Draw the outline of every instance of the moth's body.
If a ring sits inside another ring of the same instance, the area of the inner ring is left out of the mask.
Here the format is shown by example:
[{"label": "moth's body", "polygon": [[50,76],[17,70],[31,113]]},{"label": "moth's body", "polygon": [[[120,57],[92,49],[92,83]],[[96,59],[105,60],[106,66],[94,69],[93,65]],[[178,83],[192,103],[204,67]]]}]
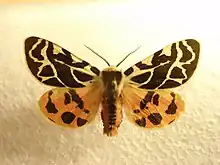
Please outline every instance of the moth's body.
[{"label": "moth's body", "polygon": [[[122,72],[117,67],[113,67],[105,60],[109,67],[100,72],[98,68],[79,58],[60,46],[47,40],[37,37],[30,37],[25,40],[25,51],[27,64],[33,75],[41,82],[47,85],[57,87],[50,90],[42,95],[39,101],[39,108],[48,119],[56,124],[72,128],[79,128],[89,123],[94,120],[101,103],[101,116],[104,126],[103,133],[109,136],[116,136],[122,120],[122,106],[128,119],[137,126],[145,128],[160,128],[171,123],[178,118],[184,110],[184,102],[179,95],[167,89],[177,87],[185,83],[192,75],[198,63],[200,47],[199,43],[193,39],[189,39],[180,41],[170,44]],[[120,65],[131,53],[130,53],[116,66]]]},{"label": "moth's body", "polygon": [[119,68],[113,67],[109,67],[105,69],[104,69],[101,74],[102,86],[102,99],[103,97],[102,103],[102,107],[101,116],[103,123],[104,127],[103,132],[109,136],[113,136],[117,135],[117,130],[122,120],[122,102],[121,93],[123,86],[123,77],[124,77],[122,72],[117,69]]}]

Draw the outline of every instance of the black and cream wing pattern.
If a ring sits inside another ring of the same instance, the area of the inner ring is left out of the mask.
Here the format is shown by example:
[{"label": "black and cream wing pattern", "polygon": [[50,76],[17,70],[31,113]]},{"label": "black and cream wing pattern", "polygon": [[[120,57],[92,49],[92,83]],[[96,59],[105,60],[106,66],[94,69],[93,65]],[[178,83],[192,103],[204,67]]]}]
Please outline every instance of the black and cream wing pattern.
[{"label": "black and cream wing pattern", "polygon": [[58,87],[48,91],[42,95],[38,102],[40,109],[45,116],[51,121],[59,125],[75,128],[81,127],[94,120],[96,114],[99,108],[99,105],[101,101],[101,97],[100,90],[98,82],[100,71],[95,67],[91,65],[87,62],[79,58],[65,49],[58,45],[47,40],[37,37],[30,37],[25,40],[25,51],[27,64],[30,70],[35,77],[41,82],[47,85]]},{"label": "black and cream wing pattern", "polygon": [[84,87],[91,83],[94,79],[94,77],[99,76],[100,72],[96,67],[92,66],[87,62],[79,58],[65,49],[58,45],[47,40],[37,37],[30,37],[25,40],[25,48],[26,60],[29,68],[33,75],[41,82],[48,85],[59,87],[66,87],[77,88]]},{"label": "black and cream wing pattern", "polygon": [[197,40],[191,39],[187,39],[185,40],[179,41],[169,45],[158,51],[152,55],[137,63],[128,69],[123,73],[127,76],[125,80],[129,82],[128,83],[137,85],[139,88],[148,89],[162,89],[178,87],[188,81],[193,74],[197,66],[198,60],[199,58],[200,46]]},{"label": "black and cream wing pattern", "polygon": [[166,46],[160,50],[129,68],[123,73],[126,75],[124,86],[122,93],[122,97],[124,101],[125,111],[128,117],[132,122],[141,127],[150,128],[158,128],[170,124],[180,116],[184,112],[185,104],[182,97],[178,94],[166,89],[177,87],[183,84],[188,81],[193,74],[197,66],[199,57],[200,50],[200,46],[199,42],[193,39],[186,39],[171,44]]}]

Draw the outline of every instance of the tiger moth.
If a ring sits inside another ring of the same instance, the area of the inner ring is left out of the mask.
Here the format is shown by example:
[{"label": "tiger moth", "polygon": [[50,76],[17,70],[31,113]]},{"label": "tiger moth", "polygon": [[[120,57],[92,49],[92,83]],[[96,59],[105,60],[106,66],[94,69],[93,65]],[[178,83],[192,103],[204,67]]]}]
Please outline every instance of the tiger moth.
[{"label": "tiger moth", "polygon": [[116,136],[118,133],[118,129],[122,121],[122,110],[123,108],[127,117],[132,123],[138,126],[146,128],[159,128],[168,125],[178,118],[184,110],[184,102],[180,95],[167,89],[180,86],[189,80],[196,69],[199,57],[200,47],[199,42],[194,39],[189,39],[183,40],[170,44],[139,62],[130,67],[123,72],[117,67],[131,54],[137,50],[130,53],[116,66],[112,66],[102,57],[90,48],[85,46],[104,60],[109,66],[102,71],[94,66],[76,56],[60,46],[50,41],[37,37],[30,37],[25,40],[25,51],[27,64],[31,72],[38,80],[44,84],[56,87],[43,94],[39,100],[39,106],[44,115],[51,121],[59,125],[75,128],[81,127],[93,121],[99,109],[101,109],[101,118],[103,122],[103,134],[110,136]]}]

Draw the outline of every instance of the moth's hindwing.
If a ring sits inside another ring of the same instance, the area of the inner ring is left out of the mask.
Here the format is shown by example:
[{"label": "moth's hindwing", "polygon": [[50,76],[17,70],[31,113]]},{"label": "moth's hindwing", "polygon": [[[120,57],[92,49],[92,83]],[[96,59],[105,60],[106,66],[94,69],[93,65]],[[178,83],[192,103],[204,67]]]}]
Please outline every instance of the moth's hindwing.
[{"label": "moth's hindwing", "polygon": [[48,85],[59,87],[68,87],[75,88],[84,87],[93,81],[95,76],[99,76],[100,72],[96,67],[92,66],[87,62],[77,57],[65,49],[47,40],[41,38],[35,37],[30,37],[25,40],[25,48],[26,60],[29,68],[34,76],[41,82]]},{"label": "moth's hindwing", "polygon": [[184,110],[184,102],[179,95],[173,92],[166,90],[158,90],[148,91],[139,88],[125,87],[123,90],[122,97],[124,101],[125,110],[126,114],[130,120],[132,122],[139,126],[147,128],[157,128],[162,127],[171,123],[175,120],[181,115]]},{"label": "moth's hindwing", "polygon": [[171,88],[179,86],[187,81],[192,75],[197,66],[198,60],[199,59],[200,45],[196,40],[192,39],[186,39],[188,40],[183,40],[169,45],[158,51],[152,55],[130,67],[123,73],[127,76],[126,81],[130,84],[134,84],[140,88],[147,89],[164,89]]},{"label": "moth's hindwing", "polygon": [[44,115],[50,120],[55,123],[59,125],[75,128],[80,127],[90,122],[94,119],[99,108],[99,105],[101,101],[99,90],[99,89],[87,87],[85,88],[79,88],[75,89],[71,88],[55,88],[47,92],[40,98],[39,103],[40,108]]}]

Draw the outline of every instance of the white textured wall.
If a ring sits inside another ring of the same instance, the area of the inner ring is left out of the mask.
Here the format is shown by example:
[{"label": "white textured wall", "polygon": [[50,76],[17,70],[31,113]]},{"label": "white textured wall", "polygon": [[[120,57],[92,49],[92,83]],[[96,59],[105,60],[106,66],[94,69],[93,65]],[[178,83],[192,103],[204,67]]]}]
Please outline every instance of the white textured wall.
[{"label": "white textured wall", "polygon": [[[93,2],[74,5],[65,4],[47,5],[17,5],[0,7],[0,165],[95,165],[99,164],[112,165],[186,165],[215,165],[220,164],[220,51],[220,21],[219,17],[220,13],[218,1],[197,1],[185,0],[176,2],[169,0],[159,2],[158,0],[132,1]],[[195,38],[201,41],[201,55],[198,68],[191,80],[182,87],[174,89],[184,97],[186,104],[186,112],[176,123],[166,128],[152,131],[138,128],[128,122],[125,117],[120,129],[119,136],[114,138],[108,138],[102,135],[102,125],[99,114],[93,124],[78,130],[73,130],[60,127],[48,122],[39,111],[36,102],[43,93],[50,88],[40,83],[32,76],[26,65],[23,47],[25,38],[33,35],[45,38],[61,45],[67,49],[97,66],[101,69],[105,67],[105,63],[82,46],[85,44],[91,47],[111,62],[115,64],[129,52],[135,49],[138,45],[142,45],[141,49],[130,57],[122,66],[124,69],[163,47],[175,41],[187,38]]]}]

